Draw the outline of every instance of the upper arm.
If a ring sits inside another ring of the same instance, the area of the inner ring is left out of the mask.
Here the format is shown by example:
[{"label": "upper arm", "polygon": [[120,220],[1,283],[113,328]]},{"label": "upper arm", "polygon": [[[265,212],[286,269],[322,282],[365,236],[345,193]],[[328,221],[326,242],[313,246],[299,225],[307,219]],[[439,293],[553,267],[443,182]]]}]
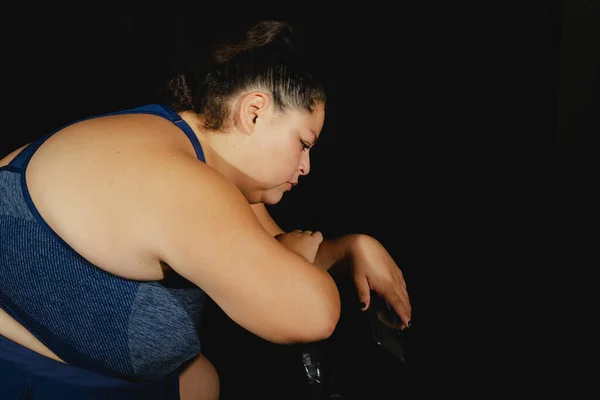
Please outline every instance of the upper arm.
[{"label": "upper arm", "polygon": [[275,236],[280,234],[285,233],[274,220],[268,211],[263,203],[258,203],[250,205],[263,228],[272,236]]},{"label": "upper arm", "polygon": [[148,241],[161,260],[169,265],[178,273],[200,287],[237,323],[255,334],[273,342],[312,341],[328,336],[334,328],[339,316],[339,295],[334,282],[327,273],[315,267],[300,256],[286,249],[264,229],[241,192],[220,174],[192,157],[179,157],[163,165],[154,164],[148,177],[150,192],[144,194],[145,231],[149,232]]}]

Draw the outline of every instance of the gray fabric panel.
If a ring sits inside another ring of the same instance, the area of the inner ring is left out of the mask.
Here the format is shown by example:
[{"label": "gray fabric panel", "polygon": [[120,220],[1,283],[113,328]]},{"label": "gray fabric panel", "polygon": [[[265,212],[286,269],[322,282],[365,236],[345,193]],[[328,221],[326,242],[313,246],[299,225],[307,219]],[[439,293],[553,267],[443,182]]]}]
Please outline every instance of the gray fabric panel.
[{"label": "gray fabric panel", "polygon": [[[158,283],[148,283],[140,286],[132,307],[129,324],[129,345],[132,364],[137,376],[143,378],[153,378],[164,375],[176,369],[184,362],[197,355],[200,351],[200,344],[194,320],[190,317],[178,298],[172,295],[170,291]],[[178,289],[182,290],[190,290],[198,293],[198,289]],[[201,303],[201,296],[197,296],[197,301]],[[194,302],[189,298],[187,302]]]}]

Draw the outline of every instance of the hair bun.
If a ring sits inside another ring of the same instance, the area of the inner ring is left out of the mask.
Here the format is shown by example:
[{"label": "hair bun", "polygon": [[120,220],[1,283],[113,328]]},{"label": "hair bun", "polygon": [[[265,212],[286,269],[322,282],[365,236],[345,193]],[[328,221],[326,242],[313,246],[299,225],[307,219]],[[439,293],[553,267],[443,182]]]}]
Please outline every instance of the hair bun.
[{"label": "hair bun", "polygon": [[212,58],[213,63],[221,64],[226,62],[234,56],[240,53],[254,49],[273,45],[279,47],[287,51],[297,51],[298,47],[293,39],[293,31],[291,27],[287,22],[277,21],[260,21],[247,30],[244,30],[242,35],[235,37],[229,42],[224,41],[213,47]]}]

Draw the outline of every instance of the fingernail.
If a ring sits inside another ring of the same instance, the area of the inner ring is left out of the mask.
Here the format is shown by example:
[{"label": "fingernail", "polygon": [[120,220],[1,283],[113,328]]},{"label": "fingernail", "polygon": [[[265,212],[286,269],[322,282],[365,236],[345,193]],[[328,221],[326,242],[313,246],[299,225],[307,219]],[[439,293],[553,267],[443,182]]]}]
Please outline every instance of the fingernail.
[{"label": "fingernail", "polygon": [[411,321],[410,319],[408,322],[408,323],[407,327],[410,328],[412,326]]},{"label": "fingernail", "polygon": [[360,302],[360,308],[363,309],[366,307],[366,303],[364,302]]}]

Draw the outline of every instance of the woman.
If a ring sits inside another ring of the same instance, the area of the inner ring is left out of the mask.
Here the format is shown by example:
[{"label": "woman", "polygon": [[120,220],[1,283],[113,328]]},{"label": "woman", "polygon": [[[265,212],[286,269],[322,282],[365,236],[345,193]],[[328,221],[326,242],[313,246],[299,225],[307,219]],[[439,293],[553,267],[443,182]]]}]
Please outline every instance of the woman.
[{"label": "woman", "polygon": [[210,67],[205,72],[179,76],[169,83],[173,100],[164,105],[153,104],[77,121],[9,154],[0,161],[0,388],[7,398],[43,398],[134,399],[219,398],[218,377],[210,362],[202,355],[197,333],[205,296],[209,296],[240,326],[273,343],[305,343],[324,339],[333,332],[340,314],[340,296],[327,268],[346,255],[355,258],[353,273],[366,307],[370,288],[385,296],[408,327],[411,308],[401,272],[376,240],[356,234],[325,243],[320,232],[281,232],[263,206],[276,203],[310,171],[309,151],[320,135],[325,116],[326,93],[310,73],[286,23],[268,20],[251,27],[239,41],[215,47]]}]

